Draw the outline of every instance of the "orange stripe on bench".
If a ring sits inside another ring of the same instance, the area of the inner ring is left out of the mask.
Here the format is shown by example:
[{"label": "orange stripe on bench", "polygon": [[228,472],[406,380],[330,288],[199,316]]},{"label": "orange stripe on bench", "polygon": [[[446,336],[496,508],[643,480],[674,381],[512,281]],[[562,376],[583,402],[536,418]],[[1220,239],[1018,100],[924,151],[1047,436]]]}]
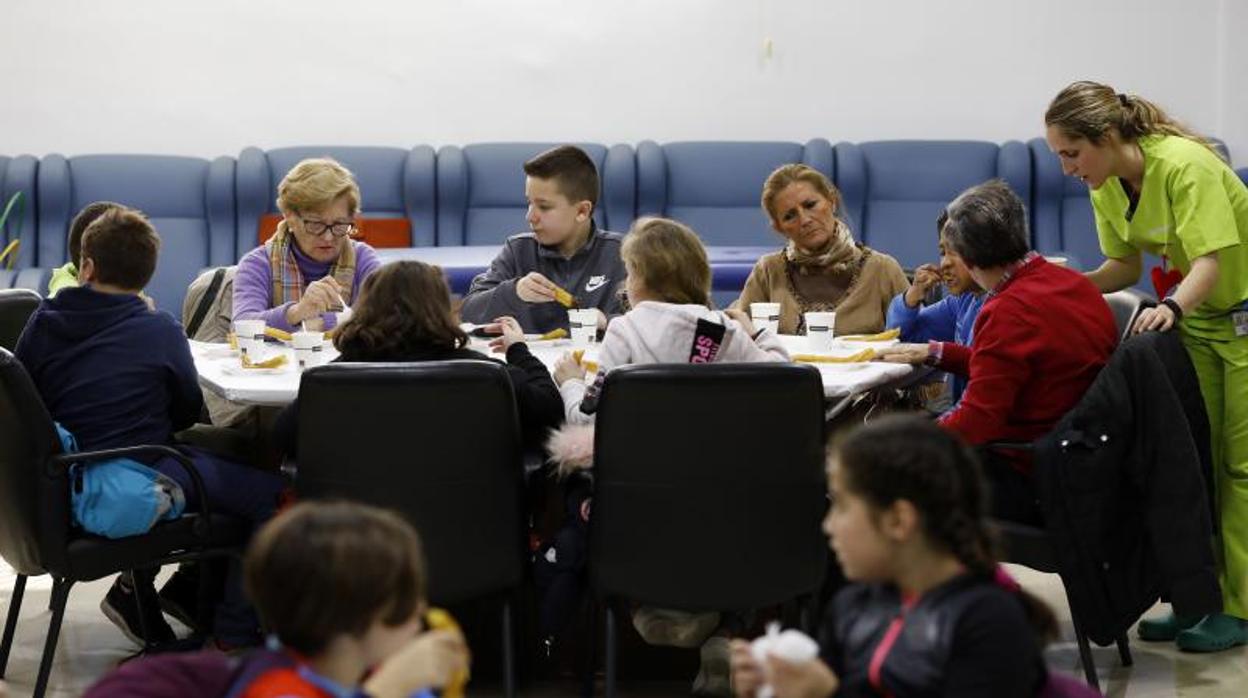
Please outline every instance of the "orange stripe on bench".
[{"label": "orange stripe on bench", "polygon": [[[402,218],[363,218],[359,220],[360,229],[354,237],[376,248],[400,248],[411,247],[411,226],[409,220]],[[260,218],[258,226],[258,243],[263,244],[274,234],[282,216],[278,214],[266,214]]]}]

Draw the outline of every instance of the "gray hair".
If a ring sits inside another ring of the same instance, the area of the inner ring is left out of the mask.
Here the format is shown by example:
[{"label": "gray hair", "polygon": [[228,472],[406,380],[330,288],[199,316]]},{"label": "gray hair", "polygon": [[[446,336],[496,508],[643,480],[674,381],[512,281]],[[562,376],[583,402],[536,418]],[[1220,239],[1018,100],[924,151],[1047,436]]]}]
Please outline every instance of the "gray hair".
[{"label": "gray hair", "polygon": [[966,189],[946,208],[947,220],[942,231],[946,242],[969,266],[982,269],[1003,266],[1022,259],[1029,251],[1027,218],[1024,204],[1005,182],[998,178]]}]

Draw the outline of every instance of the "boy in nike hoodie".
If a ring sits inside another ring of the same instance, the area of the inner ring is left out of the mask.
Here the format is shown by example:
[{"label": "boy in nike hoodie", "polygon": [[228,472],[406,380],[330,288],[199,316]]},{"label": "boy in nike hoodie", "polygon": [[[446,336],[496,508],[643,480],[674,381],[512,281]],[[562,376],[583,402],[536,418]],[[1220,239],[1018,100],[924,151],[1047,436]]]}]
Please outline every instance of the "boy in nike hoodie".
[{"label": "boy in nike hoodie", "polygon": [[599,331],[606,327],[607,317],[622,312],[617,291],[625,273],[620,257],[621,234],[597,229],[592,216],[599,194],[599,176],[591,159],[579,148],[563,145],[540,154],[525,163],[525,194],[529,205],[527,219],[532,231],[510,236],[488,270],[474,279],[459,312],[463,321],[481,324],[492,323],[501,316],[514,316],[526,332],[541,333],[569,326],[567,309],[556,300],[556,289],[566,289],[579,308],[597,308]]},{"label": "boy in nike hoodie", "polygon": [[[77,287],[64,287],[55,298],[45,299],[29,320],[13,352],[28,371],[52,418],[73,434],[81,451],[151,444],[174,445],[173,433],[194,424],[202,408],[202,395],[187,341],[179,324],[167,313],[153,311],[138,295],[154,273],[161,239],[142,213],[119,206],[105,211],[82,235]],[[185,448],[202,477],[207,498],[216,511],[258,523],[271,518],[282,483],[279,476],[219,459],[201,450]],[[132,640],[162,642],[174,639],[172,630],[160,614],[152,586],[155,568],[120,576],[100,607]],[[242,600],[238,584],[217,612],[216,632],[222,641],[243,644],[255,637],[255,620]],[[135,457],[181,486],[189,511],[199,502],[193,482],[172,458]],[[150,637],[142,637],[134,593],[152,596],[143,606]]]}]

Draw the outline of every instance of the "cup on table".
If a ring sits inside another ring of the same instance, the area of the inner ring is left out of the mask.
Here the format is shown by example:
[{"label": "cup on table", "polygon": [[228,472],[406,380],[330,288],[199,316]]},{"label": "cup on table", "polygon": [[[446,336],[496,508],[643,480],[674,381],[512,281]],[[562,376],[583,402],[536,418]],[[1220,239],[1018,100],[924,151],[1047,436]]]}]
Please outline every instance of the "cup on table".
[{"label": "cup on table", "polygon": [[254,319],[250,320],[235,320],[234,329],[241,355],[253,361],[261,361],[266,352],[265,347],[265,334],[266,324],[264,320]]},{"label": "cup on table", "polygon": [[297,365],[300,370],[320,365],[323,361],[324,353],[324,333],[317,331],[299,331],[292,334],[292,344]]},{"label": "cup on table", "polygon": [[324,318],[320,315],[314,315],[306,318],[302,321],[301,326],[302,330],[308,332],[323,332],[325,323]]},{"label": "cup on table", "polygon": [[805,320],[806,332],[810,349],[815,352],[827,352],[832,350],[834,345],[833,338],[836,312],[808,312],[804,314]]},{"label": "cup on table", "polygon": [[568,309],[570,335],[573,345],[587,345],[595,342],[597,335],[597,310],[593,308],[587,309]]},{"label": "cup on table", "polygon": [[778,333],[778,322],[780,314],[780,303],[768,302],[756,302],[750,304],[750,314],[753,325],[758,329],[768,328],[774,333]]}]

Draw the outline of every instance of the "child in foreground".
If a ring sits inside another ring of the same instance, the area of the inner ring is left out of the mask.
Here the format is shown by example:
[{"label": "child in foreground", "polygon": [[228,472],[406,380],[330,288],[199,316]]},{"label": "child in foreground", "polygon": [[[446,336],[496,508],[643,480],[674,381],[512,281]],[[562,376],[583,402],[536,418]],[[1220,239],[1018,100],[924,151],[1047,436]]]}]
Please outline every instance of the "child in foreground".
[{"label": "child in foreground", "polygon": [[778,698],[826,696],[1036,696],[1049,678],[1041,655],[1042,641],[1056,634],[1056,619],[1044,604],[1020,588],[997,564],[992,536],[986,520],[987,493],[976,457],[959,439],[923,417],[891,415],[848,434],[829,457],[829,492],[832,504],[823,526],[847,578],[855,583],[838,593],[819,631],[820,658],[795,664],[770,655],[760,664],[745,641],[733,642],[731,660],[735,695],[752,698],[764,683],[770,684]]}]

